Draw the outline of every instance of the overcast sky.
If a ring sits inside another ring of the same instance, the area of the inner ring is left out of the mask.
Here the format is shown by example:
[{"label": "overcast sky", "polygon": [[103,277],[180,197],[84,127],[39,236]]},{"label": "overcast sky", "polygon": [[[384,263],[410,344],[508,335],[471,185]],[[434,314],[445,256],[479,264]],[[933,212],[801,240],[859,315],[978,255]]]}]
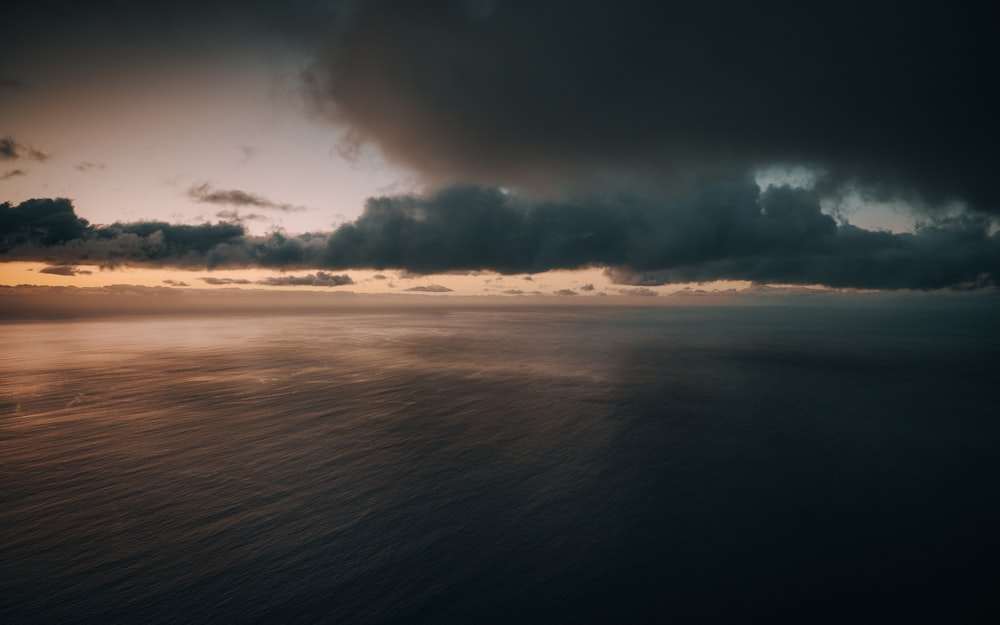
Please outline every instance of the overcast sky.
[{"label": "overcast sky", "polygon": [[24,280],[11,269],[49,267],[49,279],[86,280],[91,266],[273,272],[243,280],[275,285],[357,289],[361,275],[428,276],[421,286],[441,286],[432,276],[476,272],[523,276],[582,270],[579,286],[596,273],[609,287],[646,288],[716,280],[876,289],[993,288],[1000,277],[1000,191],[997,186],[1000,95],[996,84],[998,9],[991,2],[741,2],[454,0],[79,2],[42,0],[7,9],[0,49],[0,203],[0,259],[7,262],[6,284]]}]

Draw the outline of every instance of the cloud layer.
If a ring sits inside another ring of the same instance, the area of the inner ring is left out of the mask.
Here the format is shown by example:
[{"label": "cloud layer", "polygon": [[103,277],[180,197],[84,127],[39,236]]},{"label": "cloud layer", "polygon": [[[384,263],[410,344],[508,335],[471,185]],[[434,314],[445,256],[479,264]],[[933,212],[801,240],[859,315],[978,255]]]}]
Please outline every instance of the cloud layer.
[{"label": "cloud layer", "polygon": [[[225,223],[194,225],[143,222],[96,227],[77,217],[69,200],[32,200],[16,206],[0,204],[0,254],[4,260],[39,260],[55,264],[148,265],[195,268],[247,267],[344,269],[351,268],[395,268],[418,274],[460,271],[492,270],[507,274],[602,266],[616,282],[640,286],[666,283],[736,279],[765,283],[820,284],[836,287],[929,289],[996,286],[1000,277],[1000,236],[993,216],[970,214],[930,218],[911,233],[864,230],[822,213],[816,193],[788,187],[759,188],[753,181],[737,180],[711,184],[681,199],[624,194],[559,202],[530,200],[498,189],[456,186],[428,196],[407,195],[369,199],[362,216],[327,234],[249,236],[240,224]],[[349,283],[350,277],[322,272],[302,277],[278,278],[287,282],[325,286]]]}]

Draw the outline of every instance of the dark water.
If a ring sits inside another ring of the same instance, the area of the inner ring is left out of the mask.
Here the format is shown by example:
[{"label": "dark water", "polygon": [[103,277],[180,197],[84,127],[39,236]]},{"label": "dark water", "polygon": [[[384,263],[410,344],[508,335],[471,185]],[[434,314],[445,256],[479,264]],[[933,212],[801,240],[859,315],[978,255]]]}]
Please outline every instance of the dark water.
[{"label": "dark water", "polygon": [[995,618],[1000,519],[999,324],[994,310],[886,308],[713,308],[409,311],[301,316],[120,319],[0,325],[0,622],[17,623],[524,623],[884,620],[907,616]]}]

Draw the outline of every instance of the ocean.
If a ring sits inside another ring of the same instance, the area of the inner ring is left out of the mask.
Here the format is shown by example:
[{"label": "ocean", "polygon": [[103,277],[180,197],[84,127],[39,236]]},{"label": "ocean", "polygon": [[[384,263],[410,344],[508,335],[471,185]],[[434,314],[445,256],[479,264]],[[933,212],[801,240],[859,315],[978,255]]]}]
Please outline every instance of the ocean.
[{"label": "ocean", "polygon": [[921,616],[963,621],[996,619],[1000,515],[1000,330],[996,306],[915,302],[865,303],[839,305],[626,307],[450,306],[269,314],[216,313],[113,316],[0,323],[0,621],[7,623],[408,623],[871,622]]}]

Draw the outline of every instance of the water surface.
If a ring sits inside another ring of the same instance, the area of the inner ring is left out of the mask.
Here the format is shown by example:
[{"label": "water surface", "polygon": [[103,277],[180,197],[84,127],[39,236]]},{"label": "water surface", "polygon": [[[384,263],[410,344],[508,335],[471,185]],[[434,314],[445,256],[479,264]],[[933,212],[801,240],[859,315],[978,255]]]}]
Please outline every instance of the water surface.
[{"label": "water surface", "polygon": [[994,610],[989,575],[1000,555],[1000,469],[996,399],[1000,330],[991,311],[960,307],[720,308],[409,310],[296,315],[138,317],[0,324],[0,620],[11,623],[512,623],[876,619],[910,615],[983,616]]}]

